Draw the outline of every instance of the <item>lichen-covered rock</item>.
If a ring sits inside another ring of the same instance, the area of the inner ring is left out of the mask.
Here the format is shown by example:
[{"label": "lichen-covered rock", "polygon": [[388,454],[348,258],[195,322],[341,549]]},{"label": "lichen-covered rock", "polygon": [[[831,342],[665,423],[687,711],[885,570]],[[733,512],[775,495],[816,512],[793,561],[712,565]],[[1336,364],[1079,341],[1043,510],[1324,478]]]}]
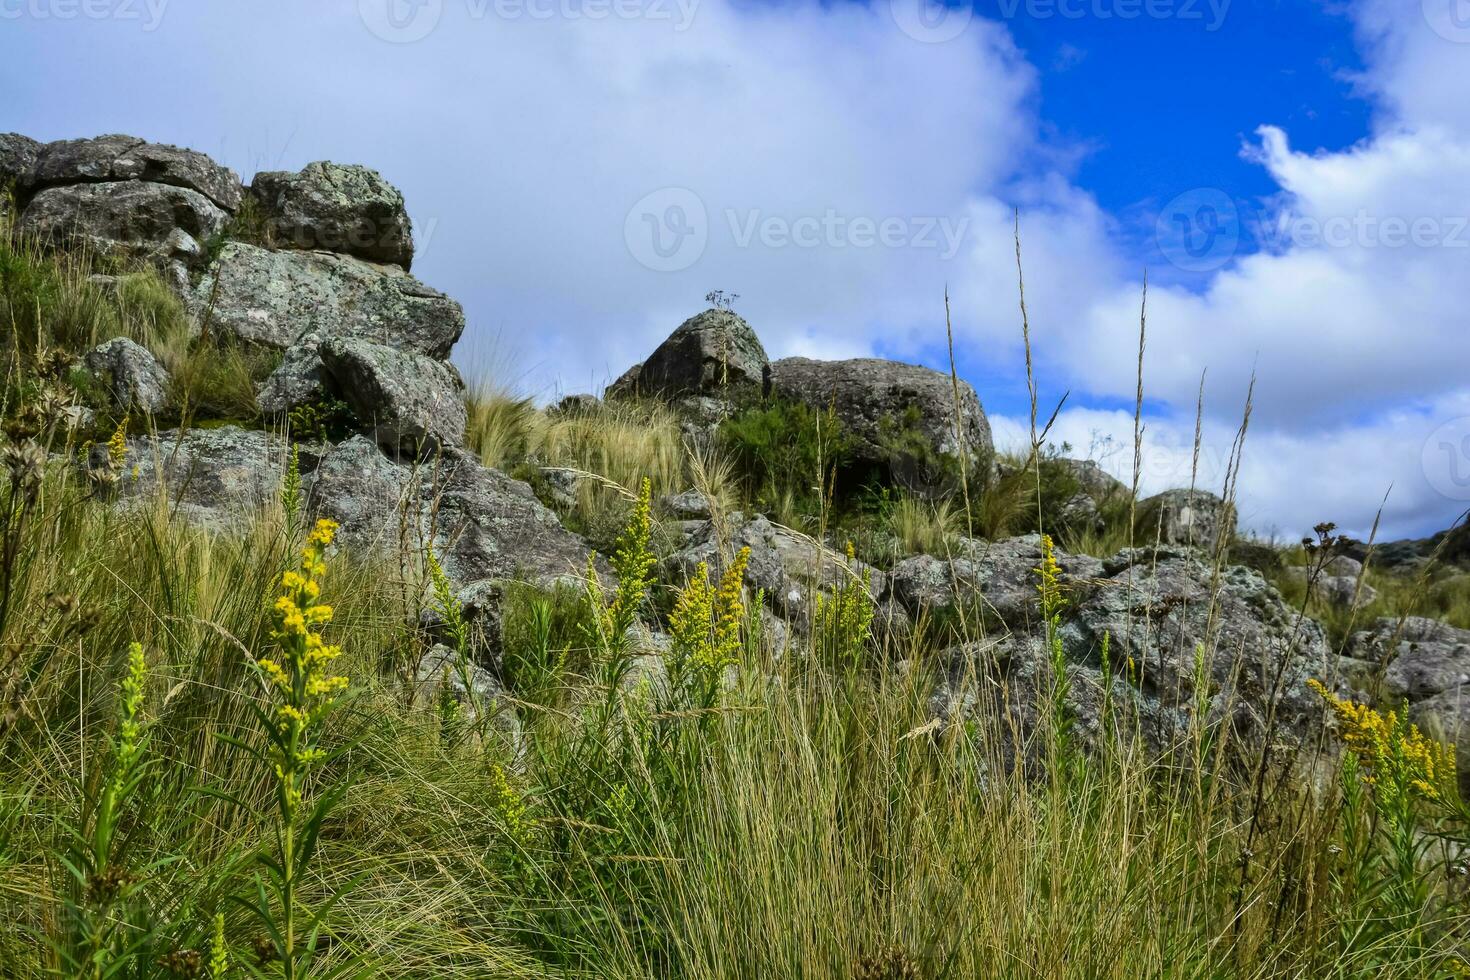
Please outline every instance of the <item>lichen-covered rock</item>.
[{"label": "lichen-covered rock", "polygon": [[1234,535],[1236,518],[1234,508],[1214,494],[1200,490],[1176,489],[1165,491],[1142,501],[1138,504],[1136,525],[1141,540],[1170,546],[1187,545],[1209,551],[1228,544]]},{"label": "lichen-covered rock", "polygon": [[397,264],[406,270],[412,265],[413,249],[411,226],[402,194],[375,171],[359,165],[341,165],[321,160],[307,165],[300,173],[264,172],[256,175],[249,191],[263,213],[271,240],[276,245],[304,249],[319,249],[353,255],[372,261]]},{"label": "lichen-covered rock", "polygon": [[379,443],[392,451],[406,451],[414,455],[430,450],[463,445],[467,421],[462,380],[449,364],[425,356],[359,340],[333,337],[324,341],[319,348],[319,356],[334,385],[362,423],[370,427]]},{"label": "lichen-covered rock", "polygon": [[828,592],[847,583],[866,580],[869,593],[876,600],[882,596],[887,586],[884,573],[855,559],[850,559],[813,539],[779,527],[763,516],[748,518],[736,512],[724,523],[730,537],[722,543],[716,522],[707,521],[693,533],[685,547],[666,559],[666,567],[673,580],[692,579],[700,562],[705,564],[713,576],[721,574],[727,557],[747,548],[751,549],[744,582],[752,595],[760,589],[773,610],[788,617],[795,627],[804,629],[812,611],[812,602],[816,591]]},{"label": "lichen-covered rock", "polygon": [[760,340],[746,321],[729,310],[709,309],[685,321],[638,367],[635,377],[625,376],[609,388],[609,397],[633,394],[670,399],[692,394],[721,393],[741,388],[758,391],[763,387],[769,361]]},{"label": "lichen-covered rock", "polygon": [[363,552],[396,555],[404,548],[413,554],[431,546],[457,590],[480,580],[522,578],[544,584],[585,570],[589,549],[582,539],[563,528],[553,513],[538,502],[528,485],[484,466],[468,453],[448,450],[435,460],[414,465],[391,459],[369,438],[357,435],[332,449],[315,469],[310,482],[310,508],[316,515],[333,518],[342,525],[339,539],[343,546]]},{"label": "lichen-covered rock", "polygon": [[[1026,628],[1040,623],[1037,571],[1042,559],[1041,540],[1038,534],[993,542],[974,539],[959,539],[948,556],[919,555],[899,562],[889,573],[890,594],[914,616],[938,614],[947,618],[953,613],[967,613],[977,628],[983,623],[1004,623],[1015,628]],[[1061,569],[1061,584],[1073,601],[1103,574],[1103,563],[1095,558],[1053,552]]]},{"label": "lichen-covered rock", "polygon": [[115,404],[124,410],[135,409],[147,414],[156,414],[168,406],[170,382],[168,373],[149,350],[127,338],[118,337],[102,344],[87,353],[82,359],[83,367],[109,388]]},{"label": "lichen-covered rock", "polygon": [[262,384],[256,395],[257,405],[263,415],[269,418],[278,418],[298,407],[318,400],[326,394],[327,375],[319,351],[322,341],[319,335],[309,334],[286,349],[278,366]]},{"label": "lichen-covered rock", "polygon": [[[1174,744],[1199,723],[1229,725],[1233,744],[1257,752],[1268,738],[1282,745],[1313,734],[1322,715],[1321,701],[1306,687],[1307,678],[1327,676],[1331,654],[1322,627],[1298,615],[1256,572],[1234,566],[1215,578],[1213,566],[1189,549],[1135,549],[1101,563],[1101,577],[1071,584],[1064,573],[1060,639],[1070,681],[1066,707],[1074,733],[1084,745],[1096,745],[1102,734],[1101,709],[1106,699],[1152,747]],[[1000,719],[993,733],[1005,740],[1013,732],[1030,733],[1046,722],[1054,671],[1046,627],[1035,601],[1023,608],[1019,580],[1008,574],[1001,590],[1014,598],[999,603],[1020,611],[992,629],[971,622],[964,634],[976,638],[939,657],[940,677],[929,707],[943,721],[977,718]],[[1278,698],[1273,727],[1266,731],[1273,691]],[[986,603],[995,605],[995,590],[982,587]],[[895,586],[903,581],[900,569],[894,569]]]},{"label": "lichen-covered rock", "polygon": [[185,188],[204,196],[219,208],[232,212],[239,207],[243,192],[239,179],[231,170],[218,164],[202,153],[170,145],[150,143],[135,137],[113,134],[94,138],[57,141],[40,147],[26,182],[30,189],[38,190],[59,185],[114,182],[145,182]]},{"label": "lichen-covered rock", "polygon": [[17,227],[21,232],[58,247],[85,248],[101,254],[169,259],[175,256],[181,231],[196,243],[222,232],[229,215],[205,196],[189,188],[145,181],[119,181],[58,186],[42,190],[27,203]]},{"label": "lichen-covered rock", "polygon": [[491,728],[509,743],[513,756],[518,757],[524,752],[524,732],[518,716],[510,704],[504,687],[489,670],[475,662],[461,663],[458,652],[444,644],[435,644],[418,664],[412,697],[413,702],[420,708],[433,709],[445,695],[456,705],[457,721],[464,726],[475,726],[483,712]]},{"label": "lichen-covered rock", "polygon": [[462,307],[395,265],[378,265],[351,257],[322,252],[273,251],[238,242],[227,244],[194,291],[193,299],[202,328],[214,334],[284,349],[313,333],[324,339],[333,337],[354,338],[440,359],[446,358],[465,327]]},{"label": "lichen-covered rock", "polygon": [[[219,530],[237,527],[280,499],[289,451],[285,442],[262,431],[223,426],[216,428],[166,431],[156,437],[144,436],[129,439],[123,466],[107,475],[111,491],[126,506],[148,506],[162,494],[170,514],[186,521]],[[103,452],[91,462],[94,475],[101,476],[107,467],[105,447],[98,447]]]},{"label": "lichen-covered rock", "polygon": [[710,519],[712,515],[711,500],[699,490],[692,489],[675,494],[666,495],[660,501],[660,511],[675,519],[693,521]]},{"label": "lichen-covered rock", "polygon": [[772,397],[806,404],[821,412],[831,408],[851,439],[850,452],[856,462],[883,466],[899,481],[921,489],[944,478],[934,469],[946,457],[969,464],[990,458],[993,453],[991,430],[979,398],[970,384],[960,381],[957,407],[955,387],[950,376],[924,367],[873,358],[834,361],[788,358],[770,363],[770,390]]},{"label": "lichen-covered rock", "polygon": [[1433,737],[1455,744],[1462,792],[1470,792],[1470,702],[1470,632],[1433,619],[1409,616],[1401,624],[1397,618],[1382,618],[1352,637],[1346,651],[1347,656],[1364,665],[1366,677],[1355,678],[1360,684],[1377,689],[1366,692],[1366,696],[1389,709],[1407,703],[1410,719]]},{"label": "lichen-covered rock", "polygon": [[0,133],[0,220],[9,220],[14,215],[14,203],[21,190],[28,183],[41,145],[30,138],[14,133]]}]

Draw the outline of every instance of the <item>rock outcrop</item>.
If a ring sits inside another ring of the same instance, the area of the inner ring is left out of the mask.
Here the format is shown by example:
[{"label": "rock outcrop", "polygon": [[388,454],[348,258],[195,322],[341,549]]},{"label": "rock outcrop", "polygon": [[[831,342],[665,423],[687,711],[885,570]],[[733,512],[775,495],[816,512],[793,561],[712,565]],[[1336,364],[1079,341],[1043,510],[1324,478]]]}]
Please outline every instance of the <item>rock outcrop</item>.
[{"label": "rock outcrop", "polygon": [[684,322],[646,359],[608,388],[608,396],[614,398],[638,395],[672,400],[683,396],[712,394],[723,398],[742,389],[759,392],[764,387],[769,361],[759,338],[745,320],[727,309],[709,309]]},{"label": "rock outcrop", "polygon": [[1432,737],[1455,744],[1461,791],[1470,795],[1470,631],[1458,629],[1434,619],[1409,617],[1401,621],[1384,617],[1351,638],[1346,652],[1355,668],[1346,679],[1357,690],[1349,692],[1364,700],[1374,701],[1388,708],[1406,704],[1410,719]]},{"label": "rock outcrop", "polygon": [[256,175],[249,190],[264,219],[269,239],[278,246],[312,250],[318,249],[356,256],[373,262],[390,263],[410,269],[414,248],[410,223],[402,194],[378,173],[366,167],[321,161],[309,164],[298,173],[264,172]]},{"label": "rock outcrop", "polygon": [[283,350],[311,333],[324,339],[342,335],[444,360],[465,328],[465,313],[459,304],[395,266],[382,266],[322,251],[272,251],[242,242],[228,242],[193,293],[205,331]]},{"label": "rock outcrop", "polygon": [[165,144],[151,143],[135,137],[115,134],[86,139],[63,140],[40,146],[23,184],[31,193],[55,186],[94,183],[141,182],[179,187],[201,194],[221,210],[234,212],[241,203],[243,188],[234,172],[196,151]]},{"label": "rock outcrop", "polygon": [[461,379],[450,365],[423,355],[351,338],[332,337],[321,344],[318,354],[326,370],[360,421],[369,426],[378,442],[392,451],[420,455],[426,451],[456,447],[464,442],[467,420]]},{"label": "rock outcrop", "polygon": [[[763,516],[750,516],[730,514],[723,528],[708,520],[695,528],[685,546],[667,559],[664,566],[671,580],[687,581],[693,578],[701,562],[717,577],[728,559],[743,548],[750,548],[745,580],[749,593],[763,592],[773,611],[787,616],[798,629],[808,625],[816,593],[829,593],[849,582],[866,580],[868,591],[876,601],[886,590],[886,577],[881,571],[840,554],[808,537],[778,526]],[[729,536],[722,540],[722,529]]]},{"label": "rock outcrop", "polygon": [[[205,196],[185,187],[138,181],[65,185],[45,188],[28,201],[17,227],[23,233],[56,247],[81,248],[103,255],[172,258],[178,250],[198,255],[198,243],[221,233],[229,216]],[[187,234],[187,242],[176,237]]]},{"label": "rock outcrop", "polygon": [[340,542],[361,552],[396,554],[405,546],[414,553],[431,546],[452,581],[459,589],[481,580],[523,578],[544,583],[585,571],[589,549],[581,538],[564,529],[554,514],[538,502],[528,485],[480,464],[478,460],[463,451],[447,450],[431,462],[418,465],[391,459],[370,439],[358,435],[329,450],[311,476],[308,493],[312,512],[341,523]]},{"label": "rock outcrop", "polygon": [[170,379],[166,370],[147,349],[127,338],[119,337],[103,343],[86,354],[82,360],[83,367],[108,388],[115,404],[124,411],[133,408],[147,414],[156,414],[168,406]]},{"label": "rock outcrop", "polygon": [[1233,507],[1214,494],[1201,490],[1176,489],[1163,492],[1140,502],[1137,509],[1137,526],[1140,540],[1151,543],[1155,541],[1163,545],[1188,545],[1208,551],[1227,545],[1235,532],[1235,512]]},{"label": "rock outcrop", "polygon": [[237,241],[227,244],[194,290],[193,297],[203,329],[221,336],[283,349],[314,333],[323,339],[337,337],[358,339],[440,359],[446,358],[465,327],[461,305],[396,266],[374,264],[353,257],[324,252],[274,251]]},{"label": "rock outcrop", "polygon": [[957,404],[955,387],[949,375],[919,366],[872,358],[835,361],[789,358],[771,362],[769,391],[773,397],[806,404],[822,412],[831,407],[850,439],[849,453],[857,463],[881,466],[899,482],[922,488],[944,480],[943,463],[946,458],[969,465],[989,459],[994,452],[989,424],[978,396],[968,383],[959,382]]}]

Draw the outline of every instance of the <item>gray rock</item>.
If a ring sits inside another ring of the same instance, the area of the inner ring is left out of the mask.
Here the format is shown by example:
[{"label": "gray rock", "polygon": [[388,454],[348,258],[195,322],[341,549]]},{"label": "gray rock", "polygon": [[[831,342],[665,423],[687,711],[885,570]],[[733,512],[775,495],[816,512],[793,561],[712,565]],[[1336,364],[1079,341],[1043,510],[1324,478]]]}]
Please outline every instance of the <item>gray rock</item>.
[{"label": "gray rock", "polygon": [[1235,532],[1236,518],[1234,508],[1212,493],[1200,490],[1175,489],[1166,491],[1141,501],[1137,509],[1137,529],[1142,541],[1167,545],[1189,545],[1209,552],[1228,545]]},{"label": "gray rock", "polygon": [[44,189],[27,203],[17,227],[21,232],[58,247],[85,248],[107,255],[174,258],[181,231],[197,242],[222,232],[229,215],[205,196],[188,188],[143,181],[125,181],[59,186]]},{"label": "gray rock", "polygon": [[550,414],[569,416],[587,415],[595,413],[602,408],[602,400],[591,394],[583,393],[564,396],[549,410]]},{"label": "gray rock", "polygon": [[312,475],[309,503],[314,514],[335,519],[342,527],[339,539],[345,547],[365,553],[396,555],[405,550],[412,554],[431,546],[457,590],[482,580],[524,578],[543,585],[585,570],[589,549],[581,538],[565,530],[552,512],[538,502],[528,485],[484,466],[468,453],[449,450],[433,461],[416,465],[390,460],[371,439],[358,435],[330,450]]},{"label": "gray rock", "polygon": [[418,664],[412,700],[418,707],[433,708],[442,692],[447,693],[460,708],[460,718],[465,724],[474,725],[480,720],[476,710],[485,712],[491,727],[509,741],[514,755],[519,756],[524,748],[524,732],[514,708],[509,704],[505,689],[490,671],[472,661],[461,665],[458,652],[443,644],[435,644]]},{"label": "gray rock", "polygon": [[1216,580],[1212,564],[1187,551],[1139,549],[1123,552],[1106,563],[1108,578],[1068,614],[1064,633],[1072,659],[1097,664],[1105,635],[1109,637],[1111,666],[1116,672],[1131,663],[1146,695],[1164,712],[1178,710],[1193,699],[1199,677],[1210,687],[1203,695],[1222,707],[1228,702],[1237,734],[1248,739],[1262,737],[1269,696],[1280,676],[1281,700],[1277,719],[1282,732],[1305,732],[1321,713],[1320,701],[1305,685],[1306,679],[1325,677],[1330,665],[1330,650],[1322,627],[1293,610],[1258,572],[1238,566],[1225,567]]},{"label": "gray rock", "polygon": [[390,450],[418,454],[425,451],[463,445],[467,421],[462,381],[451,366],[429,357],[355,339],[335,338],[324,340],[319,349],[320,358],[333,383],[362,423],[370,426],[378,442]]},{"label": "gray rock", "polygon": [[8,220],[13,216],[15,199],[19,197],[22,189],[28,183],[41,145],[30,138],[14,133],[2,133],[0,137],[0,219]]},{"label": "gray rock", "polygon": [[212,333],[283,349],[314,333],[324,339],[334,337],[355,338],[441,359],[446,358],[465,327],[461,305],[427,286],[397,266],[372,264],[355,258],[322,252],[272,251],[234,241],[226,246],[193,292],[200,324]]},{"label": "gray rock", "polygon": [[715,522],[706,522],[692,535],[688,544],[666,560],[665,567],[675,581],[692,579],[700,562],[705,564],[713,577],[722,573],[727,555],[731,557],[747,546],[751,552],[745,576],[746,588],[753,595],[761,589],[773,610],[788,617],[794,628],[805,628],[814,609],[813,598],[817,591],[830,593],[833,589],[867,575],[869,592],[876,601],[887,587],[885,574],[857,560],[850,560],[830,548],[818,545],[813,539],[774,525],[762,515],[749,519],[738,513],[728,516],[729,541],[721,543]]},{"label": "gray rock", "polygon": [[822,412],[831,406],[852,440],[851,453],[857,462],[885,466],[899,481],[920,488],[942,482],[942,475],[932,472],[938,457],[951,457],[972,463],[989,459],[994,452],[989,424],[975,390],[965,382],[959,382],[959,423],[957,439],[955,391],[950,376],[924,367],[878,359],[819,361],[802,358],[787,358],[770,364],[770,393],[777,398],[804,403]]},{"label": "gray rock", "polygon": [[710,499],[700,491],[692,489],[681,493],[667,495],[660,500],[660,508],[663,513],[678,520],[709,520],[712,515]]},{"label": "gray rock", "polygon": [[[914,616],[938,614],[946,618],[968,615],[967,625],[975,630],[987,623],[1002,623],[1022,630],[1040,624],[1040,607],[1037,570],[1042,561],[1041,540],[1037,534],[1024,537],[991,542],[974,539],[959,539],[948,557],[922,555],[900,561],[889,574],[891,596]],[[1053,553],[1062,571],[1061,581],[1066,597],[1074,603],[1104,574],[1103,562],[1090,557],[1070,555],[1058,550]]]},{"label": "gray rock", "polygon": [[635,380],[621,379],[609,388],[609,395],[623,395],[630,387],[643,396],[671,399],[690,394],[720,393],[736,388],[746,388],[758,391],[764,386],[769,361],[760,340],[747,322],[729,310],[709,309],[684,322],[639,366]]},{"label": "gray rock", "polygon": [[[216,428],[166,431],[155,437],[129,438],[127,456],[120,473],[113,473],[114,492],[122,506],[150,506],[162,495],[172,516],[215,530],[235,529],[280,498],[289,450],[285,442],[262,431],[225,426]],[[95,475],[102,464],[95,454],[91,466]]]},{"label": "gray rock", "polygon": [[219,208],[232,212],[239,207],[243,192],[239,179],[233,171],[219,165],[204,154],[170,145],[149,143],[135,137],[114,134],[93,138],[53,142],[39,148],[27,184],[34,190],[60,185],[128,181],[147,182],[185,188],[204,196]]},{"label": "gray rock", "polygon": [[100,345],[83,356],[83,367],[109,387],[114,403],[124,410],[134,408],[148,414],[157,414],[167,407],[169,399],[170,376],[149,350],[127,338],[117,337]]},{"label": "gray rock", "polygon": [[643,364],[639,362],[628,369],[605,388],[603,398],[608,401],[624,400],[634,398],[640,394],[639,385]]},{"label": "gray rock", "polygon": [[257,394],[257,404],[264,417],[280,418],[299,406],[319,400],[326,394],[327,375],[319,353],[321,338],[315,334],[309,334],[286,349],[277,368],[262,384]]},{"label": "gray rock", "polygon": [[358,256],[371,261],[397,264],[406,270],[412,265],[413,249],[411,226],[401,193],[371,168],[321,161],[308,164],[300,173],[266,172],[257,174],[249,190],[264,214],[273,244],[301,249],[319,249]]},{"label": "gray rock", "polygon": [[1397,618],[1383,618],[1351,638],[1346,650],[1347,656],[1368,666],[1362,679],[1372,688],[1367,699],[1389,709],[1407,704],[1410,719],[1430,736],[1455,745],[1461,792],[1470,794],[1470,632],[1432,619],[1408,616],[1401,626]]}]

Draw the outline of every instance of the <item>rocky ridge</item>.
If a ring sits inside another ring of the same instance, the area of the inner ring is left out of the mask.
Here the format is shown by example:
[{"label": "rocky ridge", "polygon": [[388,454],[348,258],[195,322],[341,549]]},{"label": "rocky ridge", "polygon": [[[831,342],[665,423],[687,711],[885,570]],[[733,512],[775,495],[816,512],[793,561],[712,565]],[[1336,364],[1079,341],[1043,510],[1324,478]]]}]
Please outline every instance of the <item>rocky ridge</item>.
[{"label": "rocky ridge", "polygon": [[[353,433],[296,444],[306,509],[342,524],[341,546],[357,553],[437,555],[467,610],[492,619],[501,583],[514,578],[549,584],[584,570],[594,550],[524,483],[484,464],[466,449],[465,387],[449,359],[466,323],[459,304],[411,275],[412,229],[401,193],[368,168],[315,162],[298,173],[263,173],[249,186],[199,152],[118,136],[42,144],[11,134],[0,136],[0,179],[16,230],[59,248],[80,248],[158,265],[188,308],[200,337],[280,352],[280,365],[257,392],[261,418],[287,423],[301,407],[337,400],[349,409]],[[1233,508],[1202,491],[1174,490],[1139,503],[1141,524],[1159,544],[1101,559],[1057,553],[1067,605],[1060,635],[1073,677],[1073,710],[1083,731],[1098,736],[1100,691],[1124,691],[1161,742],[1186,730],[1195,711],[1227,719],[1244,740],[1265,740],[1268,712],[1288,731],[1304,732],[1322,713],[1304,681],[1332,675],[1332,656],[1322,627],[1294,611],[1257,572],[1214,562],[1235,533]],[[816,598],[859,581],[877,610],[879,646],[896,659],[921,623],[967,621],[984,636],[944,650],[931,707],[940,722],[957,722],[985,709],[976,677],[1005,686],[1032,712],[1050,667],[1034,572],[1043,559],[1040,539],[955,540],[945,555],[907,555],[887,568],[873,567],[759,514],[712,514],[707,502],[680,493],[666,509],[687,522],[663,572],[677,582],[702,563],[718,571],[737,547],[750,548],[748,587],[796,632],[811,629]],[[671,404],[704,436],[742,404],[784,399],[834,414],[851,437],[854,461],[920,492],[940,491],[951,468],[988,466],[995,447],[980,397],[969,385],[924,367],[874,359],[827,362],[798,358],[770,361],[754,328],[728,309],[711,309],[688,320],[604,392],[606,400],[657,399]],[[163,492],[178,517],[219,529],[278,498],[292,444],[271,430],[225,425],[130,437],[125,472],[95,452],[90,467],[121,505],[140,504]],[[1390,630],[1385,622],[1357,634],[1343,682],[1377,698],[1403,701],[1470,753],[1470,738],[1461,738],[1460,694],[1470,679],[1470,635],[1426,620]],[[82,358],[123,408],[156,413],[168,374],[146,349],[117,337]],[[1080,513],[1121,488],[1100,471],[1078,463]],[[598,399],[579,395],[565,411],[594,411]],[[494,698],[501,682],[487,674],[472,682]]]}]

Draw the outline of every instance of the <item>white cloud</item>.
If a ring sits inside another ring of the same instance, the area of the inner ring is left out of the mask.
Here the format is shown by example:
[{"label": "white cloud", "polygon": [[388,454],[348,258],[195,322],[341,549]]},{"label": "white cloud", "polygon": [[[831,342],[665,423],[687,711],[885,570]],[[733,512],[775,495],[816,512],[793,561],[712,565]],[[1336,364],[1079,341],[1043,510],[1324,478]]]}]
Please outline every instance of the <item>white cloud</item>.
[{"label": "white cloud", "polygon": [[[432,230],[415,271],[464,302],[472,320],[461,359],[471,365],[511,350],[523,359],[514,377],[541,393],[592,388],[643,356],[714,287],[732,292],[773,353],[845,356],[876,350],[911,358],[943,344],[943,289],[954,296],[957,338],[975,361],[1021,372],[1011,205],[1022,205],[1028,301],[1039,370],[1053,386],[1113,399],[1132,399],[1140,283],[1123,230],[1062,172],[1069,149],[1041,145],[1034,73],[1001,27],[975,18],[956,40],[928,45],[901,32],[885,2],[749,5],[723,0],[648,5],[673,19],[500,16],[496,10],[559,10],[556,6],[444,0],[438,25],[416,44],[386,43],[363,24],[357,0],[312,4],[262,0],[250,5],[169,4],[156,32],[121,23],[7,22],[0,61],[9,125],[44,139],[118,130],[200,147],[248,173],[325,158],[370,163],[403,188],[420,231]],[[1269,124],[1245,148],[1281,187],[1267,203],[1269,250],[1226,266],[1196,291],[1162,283],[1151,289],[1147,358],[1151,443],[1161,463],[1153,488],[1178,477],[1201,370],[1209,369],[1207,445],[1227,447],[1249,375],[1258,374],[1257,412],[1242,479],[1241,508],[1251,524],[1297,532],[1337,508],[1342,525],[1359,527],[1393,476],[1395,529],[1425,530],[1453,509],[1414,468],[1424,434],[1465,405],[1467,265],[1454,223],[1470,209],[1469,48],[1434,33],[1417,0],[1364,0],[1354,9],[1368,64],[1357,85],[1379,107],[1370,138],[1341,152],[1305,152]],[[644,268],[626,237],[630,207],[661,187],[692,190],[706,217],[706,244],[692,265],[671,273]],[[1079,410],[1062,419],[1080,438],[1093,423],[1131,435],[1131,423]],[[1432,221],[1429,245],[1412,239],[1416,219]],[[1347,221],[1347,239],[1308,240]],[[945,227],[959,235],[957,256],[946,260]],[[1402,219],[1405,245],[1383,223]]]}]

